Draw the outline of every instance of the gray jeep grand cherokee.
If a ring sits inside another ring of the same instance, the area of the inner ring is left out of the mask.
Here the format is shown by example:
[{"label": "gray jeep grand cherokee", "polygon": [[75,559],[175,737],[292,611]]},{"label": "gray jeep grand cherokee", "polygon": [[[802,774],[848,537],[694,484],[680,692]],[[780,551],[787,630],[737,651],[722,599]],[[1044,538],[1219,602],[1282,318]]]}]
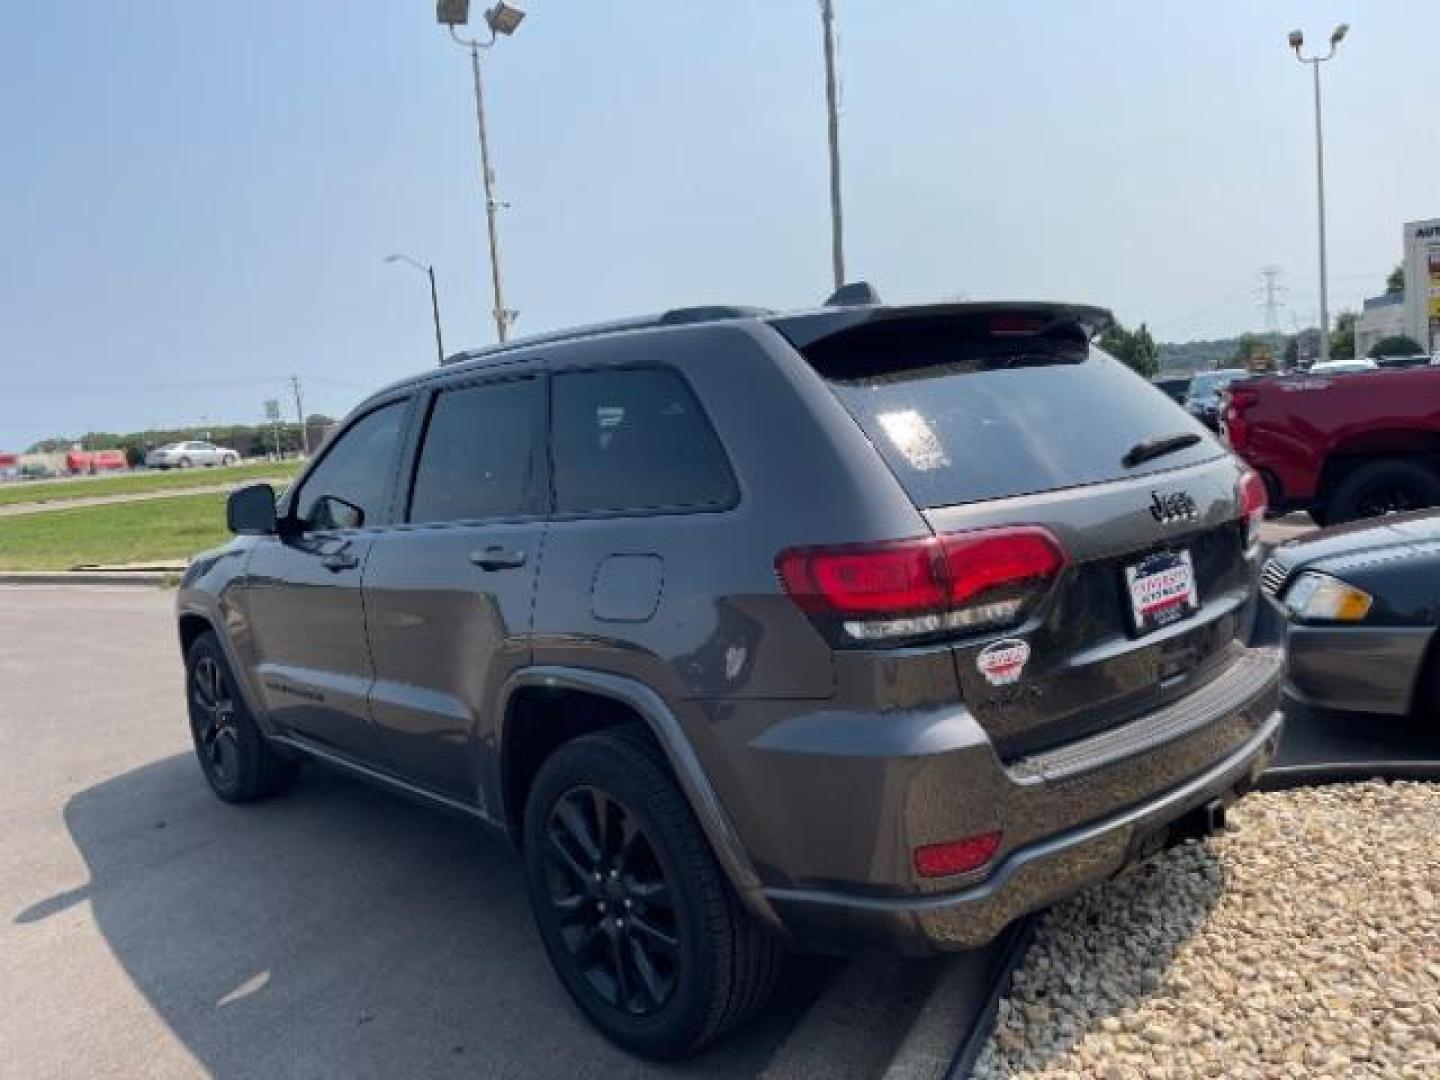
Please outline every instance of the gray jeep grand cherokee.
[{"label": "gray jeep grand cherokee", "polygon": [[238,539],[195,560],[177,597],[191,724],[201,768],[219,798],[238,803],[282,792],[312,759],[474,818],[520,846],[539,933],[563,984],[587,1016],[614,1041],[648,1056],[681,1056],[711,1039],[763,1003],[783,948],[846,952],[874,946],[916,954],[984,944],[1014,918],[1104,878],[1165,844],[1212,829],[1267,762],[1278,737],[1279,652],[1248,647],[1264,486],[1167,397],[1089,343],[1108,313],[1052,303],[898,307],[867,304],[782,315],[751,309],[690,309],[487,349],[379,392],[360,406],[285,494],[257,484],[231,495],[227,518]]}]

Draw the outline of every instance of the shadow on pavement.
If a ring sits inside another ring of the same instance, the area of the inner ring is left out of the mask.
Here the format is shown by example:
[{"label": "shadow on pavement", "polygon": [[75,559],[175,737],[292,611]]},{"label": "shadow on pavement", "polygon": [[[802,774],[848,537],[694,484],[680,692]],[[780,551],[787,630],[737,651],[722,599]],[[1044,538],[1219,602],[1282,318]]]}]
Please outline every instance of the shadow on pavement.
[{"label": "shadow on pavement", "polygon": [[664,1072],[689,1076],[751,1076],[760,1070],[831,971],[830,966],[796,962],[772,1007],[753,1024],[683,1068],[655,1070],[609,1046],[583,1022],[552,975],[531,924],[518,858],[476,828],[312,767],[289,797],[250,807],[228,807],[210,796],[189,754],[161,760],[78,793],[65,805],[64,822],[89,868],[90,885],[38,901],[11,917],[18,923],[37,923],[84,900],[90,902],[98,928],[128,975],[207,1072],[218,1077],[627,1076]]}]

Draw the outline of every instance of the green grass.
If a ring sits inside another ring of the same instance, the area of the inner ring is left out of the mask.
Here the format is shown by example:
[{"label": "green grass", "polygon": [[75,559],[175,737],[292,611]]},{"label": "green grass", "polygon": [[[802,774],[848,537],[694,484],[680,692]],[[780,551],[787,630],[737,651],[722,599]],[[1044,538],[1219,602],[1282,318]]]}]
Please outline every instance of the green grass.
[{"label": "green grass", "polygon": [[227,540],[224,493],[210,493],[69,509],[59,508],[0,518],[0,570],[63,570],[86,564],[115,564],[182,559]]},{"label": "green grass", "polygon": [[257,462],[228,467],[132,473],[112,476],[60,481],[25,481],[0,484],[0,505],[24,503],[46,503],[87,497],[156,492],[230,484],[259,479],[288,479],[298,472],[301,462],[292,460],[277,463]]}]

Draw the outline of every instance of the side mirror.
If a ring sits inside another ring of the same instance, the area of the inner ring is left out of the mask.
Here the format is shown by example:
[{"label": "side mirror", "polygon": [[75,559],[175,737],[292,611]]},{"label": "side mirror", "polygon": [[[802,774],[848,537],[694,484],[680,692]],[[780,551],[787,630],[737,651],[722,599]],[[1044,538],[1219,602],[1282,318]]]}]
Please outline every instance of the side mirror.
[{"label": "side mirror", "polygon": [[311,510],[311,519],[306,523],[310,528],[323,530],[359,528],[363,525],[365,516],[362,508],[336,496],[325,495],[317,499]]},{"label": "side mirror", "polygon": [[272,486],[264,482],[239,488],[228,496],[226,508],[227,526],[231,532],[240,535],[273,535],[277,533],[276,495]]}]

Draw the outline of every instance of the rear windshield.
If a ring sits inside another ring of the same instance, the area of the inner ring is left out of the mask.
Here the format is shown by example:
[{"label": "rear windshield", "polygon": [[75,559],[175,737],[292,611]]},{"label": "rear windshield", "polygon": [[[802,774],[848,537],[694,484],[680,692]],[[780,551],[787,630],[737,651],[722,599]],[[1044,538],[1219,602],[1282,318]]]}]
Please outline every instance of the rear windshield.
[{"label": "rear windshield", "polygon": [[[955,341],[890,332],[883,347],[880,339],[820,342],[806,350],[807,356],[882,455],[917,506],[929,508],[1046,491],[1147,474],[1216,458],[1225,452],[1206,430],[1162,392],[1105,353],[1080,341],[1057,344],[1021,340]],[[1197,443],[1127,468],[1121,460],[1137,443],[1187,432],[1200,436]]]}]

